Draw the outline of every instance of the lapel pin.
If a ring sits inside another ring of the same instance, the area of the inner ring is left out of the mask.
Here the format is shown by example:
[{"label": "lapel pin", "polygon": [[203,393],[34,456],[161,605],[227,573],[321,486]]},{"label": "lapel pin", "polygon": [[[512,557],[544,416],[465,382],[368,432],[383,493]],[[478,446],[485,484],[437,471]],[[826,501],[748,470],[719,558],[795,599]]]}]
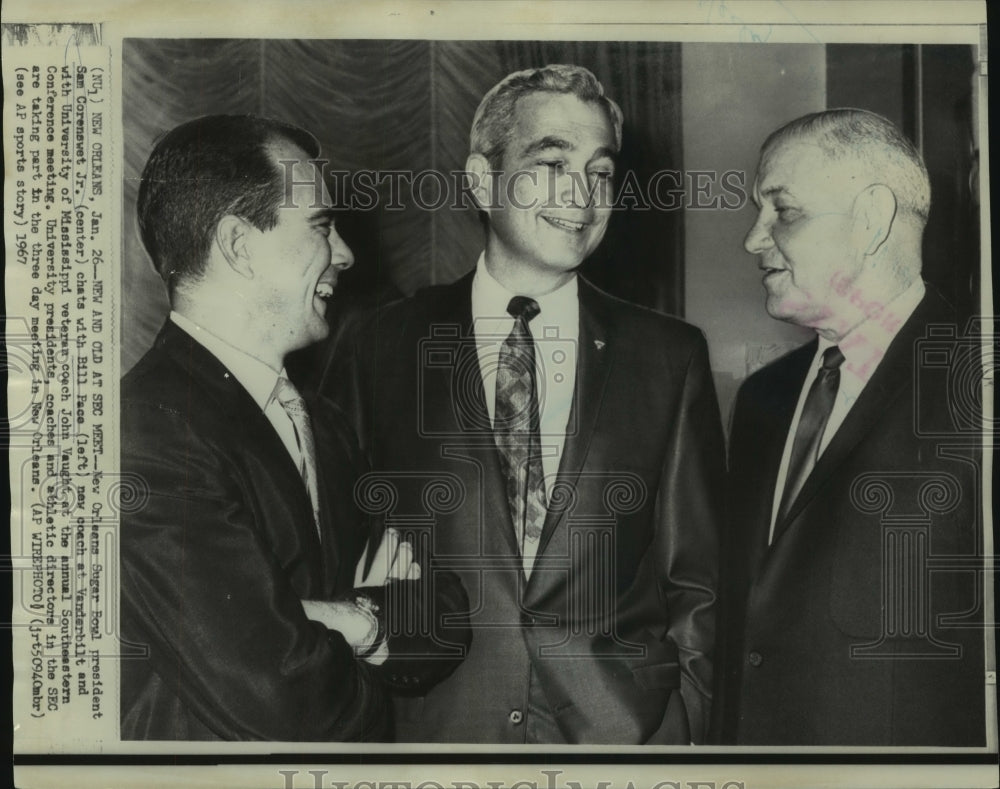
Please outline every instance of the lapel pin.
[{"label": "lapel pin", "polygon": [[601,340],[594,340],[594,344],[597,350],[602,350],[605,346],[605,342]]}]

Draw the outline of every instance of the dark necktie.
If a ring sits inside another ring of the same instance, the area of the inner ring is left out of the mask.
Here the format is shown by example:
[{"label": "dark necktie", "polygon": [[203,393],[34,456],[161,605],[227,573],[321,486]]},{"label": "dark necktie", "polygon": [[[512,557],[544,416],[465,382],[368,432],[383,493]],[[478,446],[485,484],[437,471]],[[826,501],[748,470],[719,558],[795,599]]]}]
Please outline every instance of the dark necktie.
[{"label": "dark necktie", "polygon": [[536,301],[526,297],[516,296],[509,301],[507,310],[514,318],[514,326],[500,349],[497,373],[494,424],[495,441],[505,467],[507,497],[518,541],[524,554],[524,541],[537,541],[540,536],[547,509],[540,449],[539,422],[539,407],[535,373],[535,347],[527,324],[541,312]]},{"label": "dark necktie", "polygon": [[793,443],[777,521],[783,520],[816,463],[819,455],[822,437],[837,396],[840,379],[840,367],[846,358],[837,346],[832,346],[823,352],[822,365],[807,395]]}]

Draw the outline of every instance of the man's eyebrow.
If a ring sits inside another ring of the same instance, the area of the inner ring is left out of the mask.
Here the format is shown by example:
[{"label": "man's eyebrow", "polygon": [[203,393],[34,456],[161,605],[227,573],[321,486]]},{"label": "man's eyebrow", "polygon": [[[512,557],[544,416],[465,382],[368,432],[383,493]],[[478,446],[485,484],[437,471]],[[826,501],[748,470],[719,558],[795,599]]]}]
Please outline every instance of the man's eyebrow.
[{"label": "man's eyebrow", "polygon": [[546,136],[528,145],[524,150],[524,155],[530,155],[541,151],[550,149],[567,150],[573,150],[574,146],[568,140],[554,136]]},{"label": "man's eyebrow", "polygon": [[328,207],[317,210],[308,216],[308,221],[312,222],[317,221],[328,221],[333,222],[336,216],[336,211],[332,208]]},{"label": "man's eyebrow", "polygon": [[607,147],[601,147],[596,150],[593,155],[591,160],[603,158],[609,158],[613,163],[616,159],[618,154],[614,149]]},{"label": "man's eyebrow", "polygon": [[770,197],[779,194],[786,194],[790,195],[791,193],[786,186],[778,184],[759,191],[762,197]]},{"label": "man's eyebrow", "polygon": [[[576,147],[570,142],[562,138],[554,136],[546,136],[539,140],[532,143],[525,148],[523,155],[529,156],[542,151],[552,149],[574,151]],[[602,146],[595,151],[591,158],[591,161],[602,158],[607,158],[614,161],[618,153],[613,148]]]}]

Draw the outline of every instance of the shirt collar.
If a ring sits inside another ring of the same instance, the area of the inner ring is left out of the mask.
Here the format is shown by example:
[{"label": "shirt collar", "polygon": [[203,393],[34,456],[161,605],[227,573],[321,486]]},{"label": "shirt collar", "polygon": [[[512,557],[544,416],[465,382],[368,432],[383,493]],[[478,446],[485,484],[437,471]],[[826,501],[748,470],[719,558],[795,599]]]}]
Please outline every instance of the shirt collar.
[{"label": "shirt collar", "polygon": [[278,373],[260,360],[233,346],[178,312],[170,311],[170,320],[187,333],[221,362],[246,390],[262,411],[266,408],[275,389],[279,377],[287,377],[285,369]]},{"label": "shirt collar", "polygon": [[[471,305],[473,321],[484,319],[509,318],[507,307],[511,298],[518,294],[511,292],[495,279],[485,267],[485,252],[480,255],[472,285]],[[578,317],[578,281],[575,273],[569,281],[555,290],[542,296],[534,297],[540,308],[540,323],[545,326],[558,326],[562,329],[573,332],[574,336]]]},{"label": "shirt collar", "polygon": [[869,380],[895,337],[924,297],[926,289],[923,281],[919,276],[910,286],[881,309],[875,312],[841,339],[837,344],[820,336],[817,357],[817,361],[827,348],[838,345],[845,358],[842,368],[862,386]]}]

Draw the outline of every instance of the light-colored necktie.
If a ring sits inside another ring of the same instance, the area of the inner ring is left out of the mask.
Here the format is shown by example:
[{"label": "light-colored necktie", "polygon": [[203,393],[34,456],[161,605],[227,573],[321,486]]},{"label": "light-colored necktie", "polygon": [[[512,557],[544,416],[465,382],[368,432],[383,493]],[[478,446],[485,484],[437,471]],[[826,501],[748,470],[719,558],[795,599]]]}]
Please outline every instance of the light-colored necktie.
[{"label": "light-colored necktie", "polygon": [[300,455],[299,471],[305,484],[311,500],[317,532],[321,539],[319,512],[319,500],[317,480],[315,445],[311,422],[304,400],[293,384],[287,378],[279,377],[272,395],[283,407],[293,424]]}]

